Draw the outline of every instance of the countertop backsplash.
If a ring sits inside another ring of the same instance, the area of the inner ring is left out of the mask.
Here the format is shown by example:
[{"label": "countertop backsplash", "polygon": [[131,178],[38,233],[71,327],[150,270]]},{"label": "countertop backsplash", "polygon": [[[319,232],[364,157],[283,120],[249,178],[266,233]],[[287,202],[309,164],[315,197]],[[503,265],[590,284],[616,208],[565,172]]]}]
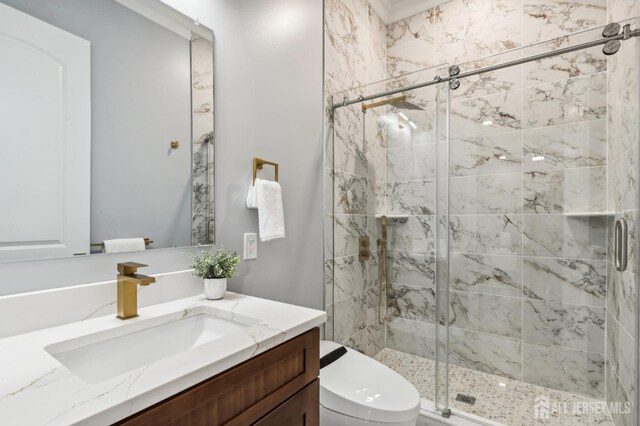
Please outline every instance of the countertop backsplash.
[{"label": "countertop backsplash", "polygon": [[[5,296],[0,296],[0,338],[64,324],[109,315],[116,315],[116,281],[114,272],[114,280],[32,292]],[[192,296],[203,292],[202,278],[193,276],[191,270],[185,270],[154,275],[157,283],[138,287],[138,306],[143,307]]]}]

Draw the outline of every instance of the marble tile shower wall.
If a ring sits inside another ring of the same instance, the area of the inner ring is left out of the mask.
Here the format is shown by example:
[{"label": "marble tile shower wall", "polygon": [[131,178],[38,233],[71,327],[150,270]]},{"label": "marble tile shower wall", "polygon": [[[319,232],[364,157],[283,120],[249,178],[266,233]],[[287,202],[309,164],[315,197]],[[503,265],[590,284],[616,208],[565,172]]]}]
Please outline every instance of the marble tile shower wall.
[{"label": "marble tile shower wall", "polygon": [[[385,167],[385,136],[378,124],[379,111],[372,110],[364,116],[358,106],[338,109],[333,120],[327,119],[328,126],[326,146],[325,171],[326,184],[325,213],[326,244],[325,257],[326,308],[334,327],[325,327],[325,336],[373,356],[384,348],[384,327],[377,322],[376,311],[378,292],[377,282],[378,260],[376,245],[376,213],[384,213]],[[348,89],[385,79],[385,26],[366,0],[327,0],[325,4],[325,97],[328,106],[331,98]],[[372,256],[368,261],[359,261],[358,239],[365,236],[370,238]]]},{"label": "marble tile shower wall", "polygon": [[209,244],[214,240],[213,229],[210,225],[213,221],[215,212],[214,196],[214,110],[213,43],[198,36],[194,36],[191,45],[192,79],[192,130],[193,134],[192,147],[192,244]]},{"label": "marble tile shower wall", "polygon": [[[607,295],[606,346],[606,397],[608,402],[625,402],[634,403],[636,394],[635,383],[636,372],[634,363],[635,351],[637,347],[635,322],[638,263],[637,254],[637,202],[638,118],[640,112],[638,94],[638,61],[640,57],[640,45],[637,40],[627,42],[616,55],[608,58],[608,78],[607,111],[608,130],[607,149],[608,177],[607,181],[609,210],[615,212],[615,216],[609,223]],[[628,265],[626,272],[618,272],[614,266],[612,239],[614,221],[621,217],[625,218],[630,226],[630,239]],[[608,13],[610,21],[617,21],[640,16],[640,1],[622,0],[609,0]],[[636,415],[633,411],[629,414],[613,413],[615,425],[636,426]]]},{"label": "marble tile shower wall", "polygon": [[[451,185],[450,202],[451,224],[450,361],[458,365],[554,388],[600,398],[605,396],[606,247],[607,221],[604,216],[571,216],[566,214],[607,211],[607,63],[599,48],[469,78],[451,96]],[[442,63],[457,63],[466,70],[562,46],[562,42],[513,51],[494,57],[486,57],[607,23],[607,6],[605,0],[492,0],[488,1],[456,0],[387,26],[387,76],[399,77],[403,84],[417,83],[414,71]],[[424,357],[433,357],[434,281],[434,220],[435,198],[434,167],[433,92],[412,93],[412,98],[428,111],[411,114],[419,129],[387,128],[387,214],[408,216],[392,221],[390,259],[393,316],[387,326],[386,346]]]},{"label": "marble tile shower wall", "polygon": [[[634,110],[619,104],[631,98],[633,83],[611,88],[614,76],[631,78],[629,64],[617,63],[621,54],[607,60],[595,49],[467,79],[451,99],[451,187],[451,362],[464,366],[575,393],[616,401],[633,400],[635,389],[630,381],[635,332],[632,328],[634,271],[616,275],[607,256],[607,229],[613,222],[602,216],[572,216],[566,214],[615,210],[630,218],[635,214],[635,177],[626,174],[637,159]],[[433,357],[435,185],[434,181],[435,103],[432,89],[423,89],[410,95],[426,111],[406,113],[419,126],[415,131],[381,119],[384,110],[363,116],[358,107],[340,109],[329,125],[325,177],[328,190],[325,200],[327,312],[336,317],[326,336],[373,355],[385,346],[421,356]],[[326,6],[326,99],[348,89],[395,76],[396,87],[433,78],[433,71],[413,73],[438,63],[460,63],[464,69],[505,61],[523,52],[511,50],[622,19],[640,15],[640,0],[601,0],[455,0],[385,27],[364,0],[328,0]],[[390,221],[390,317],[385,331],[376,322],[378,257],[363,263],[358,261],[358,236],[369,235],[373,249],[379,233],[374,214],[402,215]],[[526,55],[565,45],[561,42],[527,48]],[[634,424],[628,417],[618,416],[617,424]]]}]

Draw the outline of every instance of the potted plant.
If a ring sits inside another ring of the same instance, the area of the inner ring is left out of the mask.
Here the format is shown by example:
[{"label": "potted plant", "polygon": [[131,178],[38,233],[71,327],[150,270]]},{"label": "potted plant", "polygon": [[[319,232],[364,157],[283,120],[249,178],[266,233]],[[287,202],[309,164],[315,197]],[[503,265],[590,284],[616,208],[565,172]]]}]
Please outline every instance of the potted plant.
[{"label": "potted plant", "polygon": [[204,251],[202,252],[203,256],[194,256],[194,262],[191,266],[194,275],[204,278],[204,292],[207,299],[215,300],[223,298],[226,292],[227,284],[227,279],[236,276],[238,273],[237,267],[240,262],[240,257],[234,252],[226,251],[220,247],[214,254]]}]

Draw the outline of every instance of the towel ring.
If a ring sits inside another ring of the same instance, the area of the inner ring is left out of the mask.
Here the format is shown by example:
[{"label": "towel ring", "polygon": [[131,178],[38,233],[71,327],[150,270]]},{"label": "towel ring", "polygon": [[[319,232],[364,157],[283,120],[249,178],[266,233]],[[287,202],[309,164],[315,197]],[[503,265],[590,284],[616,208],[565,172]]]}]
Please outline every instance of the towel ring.
[{"label": "towel ring", "polygon": [[257,177],[257,171],[263,169],[263,165],[269,165],[274,166],[275,170],[275,181],[278,182],[279,180],[279,167],[278,163],[273,162],[254,157],[253,160],[253,184],[255,187],[255,181]]}]

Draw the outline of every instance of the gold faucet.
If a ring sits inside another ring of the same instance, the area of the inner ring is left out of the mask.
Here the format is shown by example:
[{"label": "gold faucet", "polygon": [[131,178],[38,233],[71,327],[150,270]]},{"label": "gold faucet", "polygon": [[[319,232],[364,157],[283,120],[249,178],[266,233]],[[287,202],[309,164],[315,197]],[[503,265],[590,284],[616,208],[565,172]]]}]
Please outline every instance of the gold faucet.
[{"label": "gold faucet", "polygon": [[124,320],[137,317],[137,285],[145,286],[155,282],[156,278],[136,273],[138,268],[148,266],[143,264],[132,262],[118,263],[117,268],[119,272],[117,276],[117,318]]}]

